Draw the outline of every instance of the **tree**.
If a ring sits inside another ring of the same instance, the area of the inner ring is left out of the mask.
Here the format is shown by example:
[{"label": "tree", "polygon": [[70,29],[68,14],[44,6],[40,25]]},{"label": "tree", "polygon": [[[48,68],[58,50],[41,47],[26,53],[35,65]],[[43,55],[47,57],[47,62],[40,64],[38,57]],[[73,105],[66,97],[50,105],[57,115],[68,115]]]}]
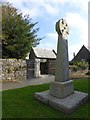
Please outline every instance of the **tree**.
[{"label": "tree", "polygon": [[17,9],[10,4],[8,3],[2,3],[2,47],[3,51],[2,54],[2,58],[11,58],[24,59],[27,55],[27,54],[30,50],[32,46],[37,46],[41,40],[42,39],[37,37],[37,33],[39,29],[40,28],[34,28],[37,23],[36,21],[36,23],[32,23],[31,21],[32,19],[28,16],[30,15],[24,15],[26,16],[22,17],[22,13]]}]

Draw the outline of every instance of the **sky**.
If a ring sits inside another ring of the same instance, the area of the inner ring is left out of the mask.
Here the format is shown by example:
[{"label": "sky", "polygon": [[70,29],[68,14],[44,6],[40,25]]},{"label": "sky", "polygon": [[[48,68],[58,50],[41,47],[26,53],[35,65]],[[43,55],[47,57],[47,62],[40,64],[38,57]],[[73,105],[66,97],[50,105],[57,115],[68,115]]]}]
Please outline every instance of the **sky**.
[{"label": "sky", "polygon": [[57,46],[58,34],[57,34],[55,29],[55,25],[58,20],[62,18],[66,19],[67,22],[69,27],[68,45],[69,60],[72,60],[73,56],[73,53],[77,54],[77,53],[84,44],[88,49],[88,0],[2,0],[13,4],[17,9],[22,10],[20,11],[24,14],[22,15],[29,14],[30,18],[32,18],[32,22],[37,22],[39,23],[35,26],[38,27],[39,27],[38,37],[44,37],[40,42],[40,44],[36,47],[40,48],[49,49],[55,49],[56,52],[57,50]]}]

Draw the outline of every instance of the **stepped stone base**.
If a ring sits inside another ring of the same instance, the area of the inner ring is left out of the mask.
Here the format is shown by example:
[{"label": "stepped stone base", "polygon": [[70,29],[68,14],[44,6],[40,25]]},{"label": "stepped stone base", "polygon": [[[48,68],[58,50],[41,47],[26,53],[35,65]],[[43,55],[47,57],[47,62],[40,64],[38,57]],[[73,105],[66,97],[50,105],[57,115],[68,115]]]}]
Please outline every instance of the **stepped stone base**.
[{"label": "stepped stone base", "polygon": [[49,94],[49,90],[47,91],[37,93],[39,92],[37,92],[35,93],[35,97],[36,99],[41,101],[42,102],[51,106],[56,109],[65,113],[66,114],[71,114],[69,113],[74,112],[77,107],[82,104],[86,102],[88,98],[88,94],[86,93],[81,92],[77,91],[73,91],[75,92],[67,97],[60,99],[62,98],[58,98],[53,96]]}]

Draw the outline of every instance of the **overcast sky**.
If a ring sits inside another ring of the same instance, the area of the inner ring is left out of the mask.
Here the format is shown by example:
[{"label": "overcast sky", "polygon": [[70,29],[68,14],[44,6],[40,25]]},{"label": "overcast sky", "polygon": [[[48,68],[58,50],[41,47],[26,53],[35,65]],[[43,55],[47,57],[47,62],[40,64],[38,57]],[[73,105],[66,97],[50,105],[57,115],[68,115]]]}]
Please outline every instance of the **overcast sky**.
[{"label": "overcast sky", "polygon": [[24,13],[22,14],[29,14],[32,19],[32,22],[38,22],[37,28],[38,26],[40,29],[38,33],[38,36],[41,37],[45,37],[40,43],[39,48],[52,49],[57,49],[57,42],[58,36],[55,30],[55,24],[58,20],[62,18],[66,19],[67,22],[69,26],[70,33],[68,37],[68,43],[69,55],[69,59],[70,61],[73,57],[73,52],[77,53],[82,46],[82,45],[86,45],[84,46],[88,47],[88,0],[2,0],[5,1],[9,1],[7,2],[14,4],[12,5],[19,9]]}]

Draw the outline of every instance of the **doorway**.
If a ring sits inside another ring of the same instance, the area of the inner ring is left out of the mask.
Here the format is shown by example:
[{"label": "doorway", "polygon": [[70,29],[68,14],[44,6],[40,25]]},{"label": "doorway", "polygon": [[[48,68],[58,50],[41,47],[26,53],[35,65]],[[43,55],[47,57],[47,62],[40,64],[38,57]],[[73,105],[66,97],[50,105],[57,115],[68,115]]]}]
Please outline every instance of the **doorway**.
[{"label": "doorway", "polygon": [[48,74],[48,67],[47,62],[40,62],[40,67],[41,75],[44,74]]}]

